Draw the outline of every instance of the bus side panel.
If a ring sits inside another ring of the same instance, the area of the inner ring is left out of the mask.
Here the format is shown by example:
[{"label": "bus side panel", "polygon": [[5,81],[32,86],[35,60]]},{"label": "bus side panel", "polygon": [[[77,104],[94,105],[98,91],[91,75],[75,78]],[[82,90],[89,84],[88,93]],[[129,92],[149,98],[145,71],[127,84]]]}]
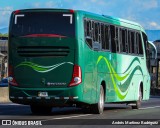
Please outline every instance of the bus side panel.
[{"label": "bus side panel", "polygon": [[143,100],[148,100],[150,96],[150,76],[148,75],[147,74],[144,78],[144,85],[143,96]]},{"label": "bus side panel", "polygon": [[100,85],[102,85],[102,80],[105,84],[105,101],[108,102],[113,102],[115,99],[115,95],[116,97],[112,81],[112,76],[110,67],[111,57],[111,53],[109,52],[98,52],[97,57],[97,62],[96,62],[98,75],[97,78],[97,101],[99,97],[98,93],[99,94],[100,89]]},{"label": "bus side panel", "polygon": [[93,61],[93,53],[94,53],[89,47],[86,42],[84,38],[85,34],[84,33],[84,22],[82,22],[84,17],[83,13],[76,13],[76,21],[77,19],[76,26],[76,33],[77,43],[78,41],[76,48],[77,46],[75,57],[75,63],[76,63],[81,67],[82,73],[82,85],[81,83],[82,90],[81,94],[82,98],[82,102],[90,104],[95,103],[95,97],[97,96],[91,97],[92,93],[92,90],[95,83],[95,79],[93,79],[94,64]]},{"label": "bus side panel", "polygon": [[84,46],[85,52],[84,50],[85,55],[83,59],[84,59],[84,71],[83,69],[84,73],[84,80],[83,93],[83,97],[84,101],[86,101],[90,103],[94,103],[95,101],[95,97],[96,96],[92,97],[92,91],[95,85],[95,83],[96,79],[93,79],[93,73],[95,69],[93,61],[93,51],[89,49],[90,48],[86,45]]},{"label": "bus side panel", "polygon": [[143,71],[141,68],[141,63],[142,63],[140,58],[135,56],[126,55],[120,54],[114,54],[113,52],[112,57],[112,61],[111,68],[113,76],[113,81],[112,81],[116,95],[116,97],[115,101],[119,102],[124,101],[134,101],[138,99],[137,95],[138,93],[139,86],[141,81],[143,81]]}]

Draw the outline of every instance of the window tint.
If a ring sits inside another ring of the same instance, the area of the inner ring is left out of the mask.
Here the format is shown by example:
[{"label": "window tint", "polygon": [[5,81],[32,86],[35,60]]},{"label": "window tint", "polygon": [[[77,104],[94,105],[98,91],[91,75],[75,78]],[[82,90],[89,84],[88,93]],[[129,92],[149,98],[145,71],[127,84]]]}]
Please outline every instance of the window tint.
[{"label": "window tint", "polygon": [[98,23],[95,22],[94,25],[94,36],[95,36],[94,40],[95,42],[99,42],[99,39],[98,41],[99,37],[98,39],[99,31],[98,32],[99,28]]},{"label": "window tint", "polygon": [[109,25],[105,25],[105,35],[106,45],[106,49],[109,50],[110,48],[110,26]]},{"label": "window tint", "polygon": [[101,35],[102,49],[105,50],[109,50],[110,44],[110,36],[109,32],[110,34],[110,29],[108,25],[104,24],[102,24],[101,27]]},{"label": "window tint", "polygon": [[84,30],[86,41],[87,44],[92,48],[97,50],[101,50],[101,49],[105,50],[109,50],[110,46],[110,29],[109,25],[108,25],[105,23],[100,22],[89,19],[84,19]]},{"label": "window tint", "polygon": [[116,53],[116,45],[115,32],[115,26],[111,25],[110,27],[111,37],[111,44],[112,52],[115,53]]},{"label": "window tint", "polygon": [[131,41],[131,49],[133,50],[131,50],[134,55],[135,51],[135,32],[131,31],[131,39],[130,37]]},{"label": "window tint", "polygon": [[145,33],[142,33],[144,45],[145,47],[145,51],[147,54],[148,46],[148,41],[147,37]]},{"label": "window tint", "polygon": [[102,45],[102,49],[106,49],[106,45],[105,32],[105,25],[103,24],[101,24],[101,37]]},{"label": "window tint", "polygon": [[92,49],[92,28],[91,21],[89,20],[84,20],[84,26],[85,36],[86,42]]},{"label": "window tint", "polygon": [[149,48],[148,39],[145,33],[142,33],[144,43],[146,56],[147,65],[148,71],[150,67],[150,54],[149,56],[150,52],[149,54]]},{"label": "window tint", "polygon": [[127,42],[127,33],[126,29],[122,29],[121,32],[121,36],[122,48],[122,52],[127,52],[128,50],[126,49],[128,49],[126,44]]},{"label": "window tint", "polygon": [[142,39],[140,33],[138,33],[139,41],[139,54],[142,55],[143,55],[143,50],[142,43]]},{"label": "window tint", "polygon": [[138,54],[139,54],[139,37],[138,33],[136,33],[136,37],[135,46],[135,53]]},{"label": "window tint", "polygon": [[132,31],[128,30],[128,53],[132,53],[132,47],[131,36],[131,32]]},{"label": "window tint", "polygon": [[24,16],[20,17],[18,17],[14,16],[15,19],[13,21],[14,23],[12,24],[11,31],[12,36],[23,36],[35,34],[53,34],[65,36],[70,37],[75,37],[75,23],[74,16],[73,12],[71,15],[73,16],[72,20],[73,18],[72,22],[71,22],[69,17],[63,15],[65,14],[69,14],[69,13],[63,12],[24,12],[19,14]]},{"label": "window tint", "polygon": [[124,53],[126,53],[128,50],[127,37],[127,30],[124,28],[119,28],[119,43],[120,51]]},{"label": "window tint", "polygon": [[119,29],[120,28],[116,27],[115,32],[115,37],[116,47],[116,51],[119,52],[120,52],[120,48],[119,39]]},{"label": "window tint", "polygon": [[[118,26],[112,25],[107,24],[102,22],[87,19],[84,23],[85,29],[85,36],[90,38],[88,39],[87,37],[87,42],[89,46],[96,50],[109,50],[111,46],[111,51],[114,53],[129,53],[135,55],[143,55],[143,49],[142,40],[140,32],[137,31],[133,29],[128,29],[124,27],[124,28]],[[143,32],[143,40],[146,41],[147,39],[146,35]],[[148,46],[145,46],[145,50],[146,48]],[[147,51],[146,52],[147,54]]]}]

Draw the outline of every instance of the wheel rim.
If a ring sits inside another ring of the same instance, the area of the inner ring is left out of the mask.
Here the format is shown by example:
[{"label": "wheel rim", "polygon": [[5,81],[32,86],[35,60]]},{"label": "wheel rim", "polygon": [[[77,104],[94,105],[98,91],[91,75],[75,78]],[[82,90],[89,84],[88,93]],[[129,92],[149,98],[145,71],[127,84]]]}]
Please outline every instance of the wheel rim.
[{"label": "wheel rim", "polygon": [[141,105],[142,97],[142,93],[140,88],[139,90],[139,99],[137,103],[138,109]]},{"label": "wheel rim", "polygon": [[141,89],[139,89],[139,99],[140,103],[142,100],[142,96]]},{"label": "wheel rim", "polygon": [[99,106],[100,108],[100,112],[103,112],[104,106],[104,96],[103,89],[101,89],[100,96]]}]

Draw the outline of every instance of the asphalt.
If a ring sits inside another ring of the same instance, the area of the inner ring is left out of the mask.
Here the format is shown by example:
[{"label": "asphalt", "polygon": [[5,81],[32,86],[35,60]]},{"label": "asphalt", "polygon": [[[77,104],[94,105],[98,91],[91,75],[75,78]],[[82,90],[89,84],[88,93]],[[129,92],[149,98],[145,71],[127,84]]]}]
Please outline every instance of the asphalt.
[{"label": "asphalt", "polygon": [[[131,109],[131,107],[124,104],[105,104],[105,108],[104,113],[100,115],[94,114],[84,114],[82,110],[83,109],[71,107],[59,108],[54,108],[52,109],[52,113],[49,115],[32,115],[31,111],[29,106],[14,104],[10,102],[6,103],[1,103],[0,106],[0,119],[10,120],[10,118],[13,122],[13,120],[20,121],[18,120],[28,121],[32,120],[37,121],[42,121],[43,126],[37,126],[40,127],[47,127],[47,128],[51,126],[58,127],[69,127],[67,128],[74,127],[92,127],[90,128],[97,127],[109,127],[119,127],[117,128],[124,127],[143,127],[147,128],[152,127],[156,127],[160,126],[160,98],[159,96],[151,96],[150,100],[148,101],[143,101],[141,108],[139,110],[135,110]],[[131,121],[135,121],[133,123],[144,121],[158,122],[159,124],[159,125],[129,125],[120,124],[115,126],[114,122],[118,122],[122,121],[122,123],[125,123],[125,121],[132,123]],[[33,126],[28,126],[31,127],[35,127]]]}]

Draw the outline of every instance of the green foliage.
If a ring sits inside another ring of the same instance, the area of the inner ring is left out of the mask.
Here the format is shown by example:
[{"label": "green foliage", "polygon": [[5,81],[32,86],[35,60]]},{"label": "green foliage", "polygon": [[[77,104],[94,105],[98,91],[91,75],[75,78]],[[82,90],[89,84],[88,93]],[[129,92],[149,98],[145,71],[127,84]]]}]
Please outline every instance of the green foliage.
[{"label": "green foliage", "polygon": [[3,34],[1,33],[0,32],[0,37],[8,37],[8,33]]}]

